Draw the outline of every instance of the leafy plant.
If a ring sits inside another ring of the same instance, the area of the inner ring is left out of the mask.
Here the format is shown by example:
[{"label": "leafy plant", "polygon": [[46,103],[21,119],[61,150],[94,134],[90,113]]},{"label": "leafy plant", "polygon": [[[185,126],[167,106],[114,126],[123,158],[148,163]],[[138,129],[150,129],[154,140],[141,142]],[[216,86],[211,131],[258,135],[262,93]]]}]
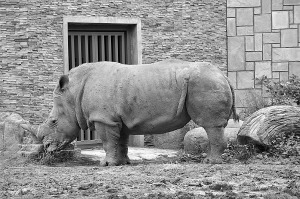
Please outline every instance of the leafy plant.
[{"label": "leafy plant", "polygon": [[227,147],[222,155],[223,161],[229,163],[233,161],[239,161],[245,163],[246,163],[255,155],[256,155],[257,150],[258,150],[255,145],[251,143],[244,145],[242,145],[238,144],[236,140],[228,142]]},{"label": "leafy plant", "polygon": [[270,149],[269,147],[268,153],[270,156],[279,157],[285,158],[294,157],[300,156],[300,134],[290,133],[287,132],[282,135],[279,135],[274,138],[271,142],[272,143]]},{"label": "leafy plant", "polygon": [[270,95],[270,105],[295,105],[295,104],[299,105],[300,103],[300,80],[296,75],[292,75],[287,81],[283,81],[277,82],[265,76],[260,77],[262,78],[256,79],[258,84],[262,84],[261,85],[266,87],[267,91]]},{"label": "leafy plant", "polygon": [[248,92],[244,102],[244,107],[247,107],[240,112],[241,120],[247,117],[256,111],[262,108],[275,105],[300,105],[300,78],[292,74],[288,80],[279,82],[265,76],[260,77],[262,78],[256,78],[256,85],[261,85],[263,89],[269,95],[264,97],[262,94],[258,94],[255,90],[251,90]]}]

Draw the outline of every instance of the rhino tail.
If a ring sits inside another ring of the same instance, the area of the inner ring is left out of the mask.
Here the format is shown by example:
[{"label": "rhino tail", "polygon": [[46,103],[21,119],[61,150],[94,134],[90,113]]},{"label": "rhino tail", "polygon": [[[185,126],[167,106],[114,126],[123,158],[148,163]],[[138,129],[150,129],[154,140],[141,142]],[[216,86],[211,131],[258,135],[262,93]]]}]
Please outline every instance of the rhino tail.
[{"label": "rhino tail", "polygon": [[234,89],[230,82],[228,78],[226,77],[227,80],[229,84],[231,90],[233,103],[231,108],[232,116],[235,122],[238,122],[239,120],[239,116],[236,111],[235,102],[235,96]]}]

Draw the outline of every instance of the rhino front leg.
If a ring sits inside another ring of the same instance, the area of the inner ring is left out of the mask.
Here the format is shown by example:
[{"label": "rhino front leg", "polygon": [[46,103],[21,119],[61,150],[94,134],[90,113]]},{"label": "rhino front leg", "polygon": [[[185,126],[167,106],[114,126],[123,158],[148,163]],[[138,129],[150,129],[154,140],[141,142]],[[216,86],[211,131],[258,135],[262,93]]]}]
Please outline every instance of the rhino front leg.
[{"label": "rhino front leg", "polygon": [[204,127],[206,131],[209,141],[209,147],[208,156],[205,162],[208,162],[213,164],[217,164],[222,163],[222,159],[221,156],[227,146],[227,143],[224,136],[224,127],[214,127],[210,128]]},{"label": "rhino front leg", "polygon": [[101,162],[101,166],[114,166],[122,164],[120,151],[121,146],[120,145],[120,128],[116,126],[109,126],[102,123],[95,123],[95,127],[97,134],[98,132],[103,143],[103,147],[106,154],[106,155],[105,159]]},{"label": "rhino front leg", "polygon": [[118,154],[120,155],[120,158],[119,158],[121,162],[121,164],[130,164],[130,160],[128,156],[128,148],[129,134],[123,131],[121,131],[120,141],[119,144],[120,142],[119,146],[121,147],[118,148],[119,150]]}]

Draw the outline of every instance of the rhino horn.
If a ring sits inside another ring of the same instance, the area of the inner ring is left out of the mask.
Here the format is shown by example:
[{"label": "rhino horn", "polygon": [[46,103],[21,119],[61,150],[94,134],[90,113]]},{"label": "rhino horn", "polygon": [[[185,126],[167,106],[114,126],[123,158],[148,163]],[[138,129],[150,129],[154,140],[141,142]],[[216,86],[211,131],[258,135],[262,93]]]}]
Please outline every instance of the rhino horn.
[{"label": "rhino horn", "polygon": [[32,138],[35,143],[40,143],[43,141],[41,140],[43,139],[39,138],[38,134],[38,130],[37,129],[39,128],[37,128],[33,125],[27,123],[25,124],[20,124],[21,127],[29,132]]}]

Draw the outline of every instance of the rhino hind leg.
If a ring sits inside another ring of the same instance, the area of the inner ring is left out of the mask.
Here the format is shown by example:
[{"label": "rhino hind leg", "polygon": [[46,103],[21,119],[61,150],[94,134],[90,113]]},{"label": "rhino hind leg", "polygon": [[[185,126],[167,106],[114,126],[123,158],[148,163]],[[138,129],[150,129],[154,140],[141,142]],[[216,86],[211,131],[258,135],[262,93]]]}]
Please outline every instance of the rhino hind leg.
[{"label": "rhino hind leg", "polygon": [[226,127],[230,114],[230,110],[232,105],[229,100],[226,99],[226,95],[222,93],[214,92],[208,92],[201,98],[194,94],[190,94],[187,103],[187,107],[188,113],[193,121],[198,125],[203,127],[207,134],[209,141],[209,148],[208,155],[205,161],[206,162],[217,164],[218,163],[222,163],[222,159],[221,156],[227,146],[227,143],[224,137],[224,127]]},{"label": "rhino hind leg", "polygon": [[127,155],[128,151],[128,136],[124,135],[121,136],[119,127],[109,126],[102,123],[95,123],[95,128],[101,139],[103,143],[103,148],[106,154],[106,156],[104,160],[99,164],[102,166],[115,166],[129,163],[129,159]]},{"label": "rhino hind leg", "polygon": [[224,136],[224,127],[204,127],[205,130],[207,134],[209,141],[208,157],[203,161],[207,163],[218,164],[222,163],[222,159],[221,156],[227,146],[227,143]]}]

